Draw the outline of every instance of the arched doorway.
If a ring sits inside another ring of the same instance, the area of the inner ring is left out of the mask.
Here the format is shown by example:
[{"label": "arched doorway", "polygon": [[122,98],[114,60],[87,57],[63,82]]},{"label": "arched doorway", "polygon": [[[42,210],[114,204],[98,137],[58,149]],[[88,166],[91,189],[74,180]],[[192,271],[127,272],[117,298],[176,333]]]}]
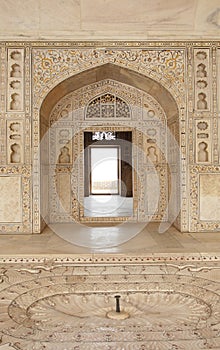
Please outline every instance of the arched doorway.
[{"label": "arched doorway", "polygon": [[[41,136],[45,139],[41,150],[42,168],[42,192],[42,216],[51,222],[55,218],[60,222],[68,222],[68,218],[72,215],[76,221],[91,222],[85,216],[82,197],[84,197],[85,177],[84,170],[77,162],[81,163],[79,155],[83,148],[84,132],[108,131],[110,129],[116,132],[133,132],[133,143],[136,149],[133,155],[133,166],[135,170],[132,185],[134,189],[134,207],[133,220],[174,221],[180,195],[179,166],[179,149],[178,145],[179,129],[178,110],[177,105],[171,94],[163,86],[149,78],[133,71],[110,64],[106,65],[94,68],[67,79],[52,90],[43,102],[41,110]],[[114,118],[109,117],[104,120],[96,115],[92,120],[87,118],[85,112],[93,92],[95,98],[100,93],[113,92],[118,92],[118,98],[126,96],[128,104],[132,106],[132,112],[131,119],[121,118],[116,115]],[[73,160],[66,162],[65,167],[57,161],[61,151],[61,147],[52,154],[48,150],[53,148],[50,141],[55,139],[57,130],[62,131],[61,136],[73,129],[73,125],[77,127],[68,135],[69,141],[63,147],[67,148],[67,158]],[[62,211],[51,216],[50,198],[45,198],[45,193],[49,193],[53,185],[64,203],[64,211],[68,201],[68,215],[63,215]],[[144,172],[147,168],[147,186],[150,197],[146,200],[142,193],[146,184]],[[56,173],[53,184],[49,184],[49,169]],[[160,212],[156,208],[157,204],[153,201],[155,196],[160,203]],[[152,164],[138,161],[145,156]],[[61,193],[63,188],[67,188],[66,183],[69,184],[70,191]],[[48,133],[54,123],[58,127]],[[108,221],[108,217],[99,221],[99,223]],[[151,190],[156,186],[157,192]],[[143,125],[147,127],[143,133]],[[60,183],[56,184],[58,176]],[[74,162],[74,169],[70,168]],[[154,179],[157,178],[157,185]]]}]

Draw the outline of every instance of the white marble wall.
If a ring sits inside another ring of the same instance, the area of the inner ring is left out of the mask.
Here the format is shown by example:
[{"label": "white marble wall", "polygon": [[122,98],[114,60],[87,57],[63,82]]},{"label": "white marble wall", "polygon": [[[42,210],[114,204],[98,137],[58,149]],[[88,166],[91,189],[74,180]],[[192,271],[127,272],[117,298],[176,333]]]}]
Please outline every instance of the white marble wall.
[{"label": "white marble wall", "polygon": [[0,179],[0,191],[1,195],[0,206],[0,222],[3,223],[20,223],[22,220],[22,198],[21,177],[19,176],[1,176]]},{"label": "white marble wall", "polygon": [[146,39],[157,40],[174,38],[178,39],[183,38],[217,38],[220,32],[219,9],[219,0],[214,0],[210,1],[206,0],[170,0],[165,3],[160,1],[144,0],[121,0],[120,2],[116,0],[107,1],[103,0],[64,0],[66,1],[58,0],[52,3],[51,0],[29,0],[27,5],[27,1],[19,0],[15,2],[11,0],[1,0],[0,27],[0,38],[6,40],[18,40],[22,37],[28,40],[51,40],[51,38],[59,40],[64,39],[78,40],[91,38],[98,39],[112,38],[117,39]]},{"label": "white marble wall", "polygon": [[[220,71],[220,50],[218,42],[174,42],[131,42],[126,43],[108,42],[92,43],[74,42],[36,42],[0,42],[1,55],[0,60],[1,83],[0,88],[0,124],[1,128],[0,137],[1,149],[0,166],[1,206],[0,221],[1,233],[12,232],[21,233],[41,232],[41,210],[48,213],[48,197],[45,202],[45,194],[50,190],[48,184],[49,178],[47,153],[50,151],[47,143],[43,158],[39,151],[40,132],[49,128],[48,119],[52,109],[50,105],[41,110],[46,97],[58,84],[79,73],[109,63],[131,70],[151,79],[170,92],[178,108],[178,119],[172,119],[170,115],[168,126],[178,142],[181,153],[181,160],[180,164],[169,154],[172,165],[169,170],[179,184],[181,189],[172,200],[181,200],[181,211],[175,223],[181,231],[212,231],[220,229],[219,208],[219,180],[220,166],[219,121],[220,81],[218,72]],[[166,113],[169,103],[163,100],[163,94],[157,94],[157,89],[152,88],[151,93],[161,103]],[[60,190],[68,180],[65,174],[57,185]],[[66,95],[63,88],[60,98],[54,93],[53,97],[57,102]],[[83,101],[78,101],[78,118],[80,116]],[[58,133],[68,127],[68,117],[64,128],[56,129]],[[74,145],[70,144],[70,156],[73,156]],[[181,178],[176,177],[179,165],[181,169]],[[65,196],[64,207],[68,206],[70,202]],[[43,164],[43,173],[40,177],[40,163]],[[73,175],[71,181],[78,191]],[[211,184],[211,193],[207,193],[206,189]],[[70,92],[71,87],[66,84],[66,91]],[[218,21],[213,16],[209,23]],[[84,100],[88,97],[85,91]],[[137,84],[135,80],[130,84]]]}]

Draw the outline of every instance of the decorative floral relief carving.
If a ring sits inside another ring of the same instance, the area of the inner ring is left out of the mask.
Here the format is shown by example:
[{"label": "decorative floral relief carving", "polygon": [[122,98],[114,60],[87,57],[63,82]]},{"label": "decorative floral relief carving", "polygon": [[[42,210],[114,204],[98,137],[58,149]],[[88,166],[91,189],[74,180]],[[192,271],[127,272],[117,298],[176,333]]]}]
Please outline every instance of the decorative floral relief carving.
[{"label": "decorative floral relief carving", "polygon": [[200,121],[199,123],[198,121],[197,128],[200,130],[206,130],[208,127],[208,123],[204,121]]},{"label": "decorative floral relief carving", "polygon": [[69,77],[83,68],[83,70],[105,63],[112,63],[120,65],[140,71],[153,78],[160,81],[162,76],[168,81],[173,84],[181,90],[183,89],[182,85],[184,76],[183,61],[184,52],[181,50],[153,50],[147,49],[143,50],[137,49],[120,50],[102,49],[85,49],[81,50],[65,49],[60,50],[58,49],[34,49],[34,71],[39,72],[36,76],[35,87],[35,94],[39,93],[42,89],[42,82],[48,83],[51,88],[54,83],[54,74],[56,77],[56,83],[67,73]]},{"label": "decorative floral relief carving", "polygon": [[207,53],[204,51],[198,51],[196,54],[197,59],[203,61],[201,60],[205,60],[207,57]]},{"label": "decorative floral relief carving", "polygon": [[196,84],[199,89],[202,89],[206,88],[208,84],[207,83],[205,80],[198,80]]}]

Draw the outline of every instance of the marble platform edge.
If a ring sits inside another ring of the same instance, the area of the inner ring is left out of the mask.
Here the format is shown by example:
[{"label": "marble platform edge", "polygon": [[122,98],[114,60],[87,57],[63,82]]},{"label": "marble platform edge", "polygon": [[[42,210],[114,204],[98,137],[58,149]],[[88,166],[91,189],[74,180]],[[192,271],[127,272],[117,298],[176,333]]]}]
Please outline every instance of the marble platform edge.
[{"label": "marble platform edge", "polygon": [[179,263],[192,262],[216,262],[216,263],[220,262],[220,252],[216,253],[196,253],[192,254],[182,253],[158,253],[145,255],[141,254],[138,257],[134,255],[122,254],[111,254],[107,255],[101,254],[40,254],[33,255],[29,254],[24,254],[10,255],[6,254],[0,256],[0,264],[9,263],[65,263],[70,264],[72,263],[81,265],[88,264],[99,264],[97,265],[104,264],[110,265],[119,264],[129,264],[133,265],[137,264],[160,263],[166,263],[175,262]]}]

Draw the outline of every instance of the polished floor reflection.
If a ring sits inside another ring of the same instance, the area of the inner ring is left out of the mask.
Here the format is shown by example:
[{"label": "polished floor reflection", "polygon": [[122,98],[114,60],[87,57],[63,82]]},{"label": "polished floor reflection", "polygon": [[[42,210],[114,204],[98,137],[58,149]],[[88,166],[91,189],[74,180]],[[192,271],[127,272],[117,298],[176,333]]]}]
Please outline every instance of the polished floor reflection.
[{"label": "polished floor reflection", "polygon": [[119,195],[92,195],[84,198],[84,216],[89,217],[129,217],[133,215],[133,197],[123,197]]},{"label": "polished floor reflection", "polygon": [[[46,227],[42,234],[25,235],[12,235],[10,234],[0,235],[0,256],[10,255],[27,255],[31,256],[38,255],[44,256],[61,254],[66,255],[99,254],[111,255],[113,254],[139,256],[145,255],[152,256],[183,255],[187,256],[192,253],[199,256],[202,254],[220,254],[220,232],[215,232],[181,233],[173,227],[169,227],[164,233],[159,233],[160,224],[156,223],[146,223],[140,231],[137,226],[137,234],[123,243],[119,240],[113,247],[105,246],[94,248],[82,246],[71,243],[60,236],[54,233],[52,227]],[[95,242],[100,242],[100,236],[97,229],[99,228],[102,233],[102,240],[108,241],[108,238],[111,234],[113,227],[90,227],[82,225],[82,230],[85,226]],[[114,227],[118,227],[118,230],[125,239],[128,228],[124,223]],[[80,237],[80,230],[72,230],[72,234],[73,238]],[[68,224],[60,224],[59,228],[64,234],[67,229]],[[86,239],[84,236],[80,239]],[[135,227],[134,223],[131,227]]]}]

